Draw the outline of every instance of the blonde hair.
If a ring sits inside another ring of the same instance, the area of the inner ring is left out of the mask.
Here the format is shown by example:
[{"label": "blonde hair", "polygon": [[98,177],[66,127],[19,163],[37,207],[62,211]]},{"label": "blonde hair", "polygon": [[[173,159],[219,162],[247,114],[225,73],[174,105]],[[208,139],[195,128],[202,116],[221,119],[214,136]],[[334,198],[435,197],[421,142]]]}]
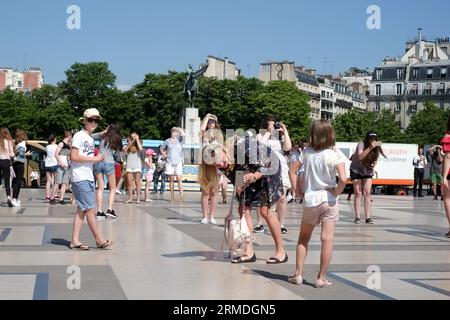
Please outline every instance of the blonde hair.
[{"label": "blonde hair", "polygon": [[[12,143],[13,141],[13,140],[9,131],[6,127],[2,127],[1,129],[0,127],[0,152],[4,152],[4,151],[7,147],[4,140],[8,140],[7,141]],[[14,144],[13,147],[14,149]]]},{"label": "blonde hair", "polygon": [[334,129],[329,121],[325,120],[317,120],[312,124],[310,132],[310,142],[309,146],[317,151],[329,148],[334,147],[336,143],[336,137]]},{"label": "blonde hair", "polygon": [[[199,166],[199,173],[198,177],[199,183],[201,187],[206,189],[211,187],[219,183],[219,177],[217,172],[217,168],[215,165],[209,164],[202,160],[202,162]],[[221,152],[220,156],[222,161],[226,158],[227,163],[230,165],[234,165],[234,152],[235,144],[237,140],[237,136],[233,136],[227,140],[225,145],[220,144],[219,143],[215,149],[216,151],[219,147]],[[202,155],[203,158],[203,152]]]}]

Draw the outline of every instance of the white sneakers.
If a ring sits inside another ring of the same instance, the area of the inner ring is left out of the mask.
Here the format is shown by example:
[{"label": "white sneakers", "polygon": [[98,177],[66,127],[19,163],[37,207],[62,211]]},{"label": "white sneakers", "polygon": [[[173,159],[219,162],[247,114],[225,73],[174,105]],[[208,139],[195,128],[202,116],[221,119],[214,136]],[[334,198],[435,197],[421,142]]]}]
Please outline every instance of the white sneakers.
[{"label": "white sneakers", "polygon": [[14,208],[15,207],[21,207],[21,203],[20,200],[14,199],[13,198],[11,202]]},{"label": "white sneakers", "polygon": [[211,218],[208,222],[208,219],[206,218],[204,218],[201,220],[201,224],[206,224],[210,223],[214,225],[217,225],[217,220],[216,222],[215,218]]}]

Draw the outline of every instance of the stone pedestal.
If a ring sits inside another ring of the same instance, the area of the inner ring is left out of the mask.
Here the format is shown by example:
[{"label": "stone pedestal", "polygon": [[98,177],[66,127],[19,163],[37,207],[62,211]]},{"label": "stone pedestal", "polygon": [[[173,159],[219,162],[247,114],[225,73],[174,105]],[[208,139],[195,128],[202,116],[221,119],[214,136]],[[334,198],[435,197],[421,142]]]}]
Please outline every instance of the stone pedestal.
[{"label": "stone pedestal", "polygon": [[201,120],[198,115],[198,109],[194,108],[186,108],[184,111],[184,116],[182,119],[182,127],[186,134],[185,139],[185,144],[191,145],[196,144],[200,144],[200,137],[199,137],[201,125]]}]

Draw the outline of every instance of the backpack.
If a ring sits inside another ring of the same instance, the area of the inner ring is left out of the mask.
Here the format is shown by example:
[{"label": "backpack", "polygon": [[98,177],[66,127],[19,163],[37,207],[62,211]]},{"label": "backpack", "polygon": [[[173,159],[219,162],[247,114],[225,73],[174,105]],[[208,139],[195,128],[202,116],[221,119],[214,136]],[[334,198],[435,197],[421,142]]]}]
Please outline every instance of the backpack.
[{"label": "backpack", "polygon": [[223,252],[224,242],[228,246],[231,259],[239,258],[245,255],[246,250],[247,246],[255,241],[255,237],[251,235],[246,222],[244,214],[241,219],[233,214],[233,207],[235,195],[234,192],[231,202],[230,206],[229,213],[225,218],[224,239],[222,245],[222,250]]}]

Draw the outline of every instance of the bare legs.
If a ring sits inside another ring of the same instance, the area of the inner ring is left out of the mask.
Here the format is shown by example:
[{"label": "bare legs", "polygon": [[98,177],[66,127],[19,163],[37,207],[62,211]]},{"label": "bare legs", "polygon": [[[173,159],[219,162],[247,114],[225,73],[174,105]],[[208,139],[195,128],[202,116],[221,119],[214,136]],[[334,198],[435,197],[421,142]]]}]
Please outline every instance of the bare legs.
[{"label": "bare legs", "polygon": [[204,219],[208,219],[208,215],[210,212],[211,218],[212,219],[214,219],[216,213],[217,205],[217,201],[218,191],[220,187],[219,183],[215,186],[213,186],[208,189],[203,189],[202,191],[201,198],[201,202],[203,217]]},{"label": "bare legs", "polygon": [[[333,221],[322,221],[321,238],[321,242],[322,246],[320,264],[320,270],[317,278],[319,283],[325,284],[329,281],[326,278],[327,271],[331,262],[333,250],[335,222]],[[308,250],[308,245],[312,235],[315,226],[304,222],[301,223],[301,230],[297,246],[296,267],[295,275],[289,278],[289,282],[301,285],[303,276],[303,270]]]},{"label": "bare legs", "polygon": [[78,206],[77,212],[74,218],[73,228],[73,232],[71,244],[78,247],[81,243],[79,238],[84,219],[87,214],[87,222],[92,233],[95,239],[97,245],[104,244],[106,242],[102,237],[98,231],[96,225],[95,210],[91,209],[86,211],[82,211]]},{"label": "bare legs", "polygon": [[[175,200],[175,194],[174,185],[175,175],[169,175],[169,183],[171,198],[171,202],[174,202]],[[176,175],[180,194],[180,201],[184,201],[184,192],[183,187],[182,176],[178,175]]]},{"label": "bare legs", "polygon": [[361,204],[362,197],[364,196],[364,204],[366,219],[369,219],[371,216],[371,195],[372,183],[372,179],[365,179],[361,180],[353,180],[354,189],[354,193],[355,199],[354,204],[355,218],[360,218]]}]

